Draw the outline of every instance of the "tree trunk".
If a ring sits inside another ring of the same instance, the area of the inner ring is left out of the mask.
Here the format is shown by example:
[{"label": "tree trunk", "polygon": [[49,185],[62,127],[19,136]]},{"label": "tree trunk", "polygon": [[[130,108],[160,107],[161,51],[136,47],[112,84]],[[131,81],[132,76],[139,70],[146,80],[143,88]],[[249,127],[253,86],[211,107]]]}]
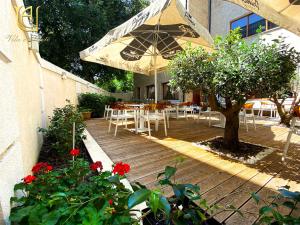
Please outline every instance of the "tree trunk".
[{"label": "tree trunk", "polygon": [[289,111],[290,112],[286,112],[283,105],[284,101],[284,99],[280,102],[275,94],[273,97],[273,101],[275,104],[277,108],[277,111],[280,117],[280,124],[284,124],[285,126],[290,127],[290,122],[292,118],[292,114],[291,112],[293,109],[296,103],[296,99],[295,98]]},{"label": "tree trunk", "polygon": [[280,124],[282,124],[286,126],[286,127],[290,127],[290,122],[292,118],[292,115],[288,113],[283,113],[285,114],[280,115]]},{"label": "tree trunk", "polygon": [[226,113],[225,118],[226,116],[226,121],[224,133],[224,147],[230,150],[234,150],[232,151],[238,150],[239,146],[239,111],[235,112]]}]

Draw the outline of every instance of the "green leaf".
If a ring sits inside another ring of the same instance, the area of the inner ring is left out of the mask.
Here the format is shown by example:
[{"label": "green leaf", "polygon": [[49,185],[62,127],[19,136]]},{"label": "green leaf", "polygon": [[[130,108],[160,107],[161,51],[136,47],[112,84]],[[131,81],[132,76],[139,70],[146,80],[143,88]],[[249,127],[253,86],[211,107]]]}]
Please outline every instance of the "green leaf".
[{"label": "green leaf", "polygon": [[131,224],[131,219],[132,221],[131,217],[127,216],[119,216],[115,217],[115,218],[113,222],[113,225],[118,225]]},{"label": "green leaf", "polygon": [[53,210],[55,211],[51,211],[50,213],[44,215],[42,221],[42,225],[53,225],[57,224],[58,221],[61,216],[61,213],[57,210]]},{"label": "green leaf", "polygon": [[170,178],[175,174],[177,169],[173,167],[167,166],[165,169],[165,176],[168,180]]},{"label": "green leaf", "polygon": [[41,224],[42,220],[42,216],[47,213],[48,213],[48,212],[47,208],[42,205],[38,205],[32,209],[29,215],[28,221],[29,223],[29,225],[36,225]]},{"label": "green leaf", "polygon": [[282,221],[283,220],[283,216],[277,211],[273,210],[272,213],[276,221]]},{"label": "green leaf", "polygon": [[151,191],[151,193],[149,199],[150,207],[156,218],[157,211],[159,207],[160,199],[160,192],[158,191]]},{"label": "green leaf", "polygon": [[20,222],[24,219],[23,218],[27,217],[30,214],[31,210],[35,207],[33,206],[27,206],[27,207],[19,209],[20,208],[15,208],[12,212],[10,216],[10,220],[13,222],[19,223]]},{"label": "green leaf", "polygon": [[147,200],[149,197],[151,193],[151,191],[147,189],[141,189],[135,192],[129,197],[128,202],[128,208],[130,209],[139,204]]},{"label": "green leaf", "polygon": [[282,205],[291,209],[295,209],[295,207],[296,207],[294,203],[290,201],[285,201]]},{"label": "green leaf", "polygon": [[257,204],[258,204],[260,200],[260,196],[257,194],[253,192],[252,194],[251,192],[251,197],[253,198],[256,203]]},{"label": "green leaf", "polygon": [[108,180],[112,183],[119,184],[120,183],[120,179],[118,175],[115,175],[108,178]]},{"label": "green leaf", "polygon": [[159,208],[164,211],[165,215],[166,213],[167,218],[169,218],[171,210],[171,207],[166,197],[162,196],[160,196],[159,203]]},{"label": "green leaf", "polygon": [[293,192],[286,189],[279,189],[280,194],[284,197],[297,200],[300,201],[300,192]]},{"label": "green leaf", "polygon": [[64,197],[68,196],[64,193],[62,192],[56,192],[58,193],[54,193],[54,194],[49,197],[51,198]]},{"label": "green leaf", "polygon": [[97,211],[97,209],[93,207],[87,207],[85,208],[84,209],[84,216],[82,224],[85,225],[99,225],[101,220],[101,218]]},{"label": "green leaf", "polygon": [[259,214],[262,215],[266,215],[274,210],[270,207],[268,206],[264,206],[259,210]]},{"label": "green leaf", "polygon": [[177,198],[181,198],[181,200],[184,196],[185,192],[185,186],[181,184],[176,184],[178,185],[174,185],[172,186],[174,194],[175,194]]}]

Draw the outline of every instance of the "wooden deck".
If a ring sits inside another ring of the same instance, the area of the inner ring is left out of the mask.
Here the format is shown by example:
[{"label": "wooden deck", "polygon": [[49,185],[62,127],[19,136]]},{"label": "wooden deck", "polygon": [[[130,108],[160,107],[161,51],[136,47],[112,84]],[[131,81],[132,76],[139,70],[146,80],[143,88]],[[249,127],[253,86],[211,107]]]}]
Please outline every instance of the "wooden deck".
[{"label": "wooden deck", "polygon": [[[286,185],[291,186],[291,190],[300,190],[300,136],[294,135],[291,144],[287,160],[287,165],[282,164],[281,159],[282,148],[286,139],[288,130],[284,128],[276,126],[266,126],[266,122],[262,121],[258,121],[259,125],[255,131],[250,124],[248,133],[241,124],[240,135],[240,140],[272,147],[278,149],[255,165],[246,165],[235,161],[220,157],[193,145],[193,142],[204,140],[217,136],[222,136],[224,130],[217,128],[209,127],[207,121],[203,120],[198,121],[191,119],[187,120],[183,119],[175,120],[171,120],[167,138],[165,136],[161,125],[158,132],[152,132],[152,137],[150,140],[146,134],[137,135],[127,130],[120,128],[117,137],[114,137],[112,132],[108,135],[108,121],[101,119],[87,121],[88,130],[97,142],[110,158],[115,162],[122,161],[130,164],[132,169],[128,176],[130,182],[138,181],[146,185],[150,188],[155,188],[157,174],[162,171],[166,165],[174,165],[174,159],[178,156],[183,156],[187,159],[178,167],[178,172],[176,176],[177,182],[199,184],[204,197],[211,204],[217,203],[223,205],[231,204],[239,208],[244,214],[243,218],[238,213],[226,212],[218,214],[216,218],[221,222],[224,222],[229,225],[249,225],[254,223],[259,219],[258,210],[261,205],[257,205],[250,197],[250,193],[255,192],[259,194],[264,198],[272,194],[280,187]],[[293,213],[300,215],[299,210]],[[167,189],[165,193],[170,193]]]}]

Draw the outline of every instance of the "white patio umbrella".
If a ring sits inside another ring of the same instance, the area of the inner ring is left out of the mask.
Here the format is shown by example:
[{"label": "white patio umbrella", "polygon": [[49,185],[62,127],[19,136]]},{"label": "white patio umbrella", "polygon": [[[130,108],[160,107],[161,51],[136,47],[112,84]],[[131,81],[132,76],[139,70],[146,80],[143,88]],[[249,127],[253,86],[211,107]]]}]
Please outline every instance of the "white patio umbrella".
[{"label": "white patio umbrella", "polygon": [[160,0],[155,2],[138,14],[126,22],[107,33],[103,38],[93,45],[81,52],[80,56],[82,60],[93,62],[146,75],[155,75],[155,102],[157,102],[157,71],[166,67],[171,59],[175,56],[177,52],[181,51],[189,45],[194,46],[202,46],[209,51],[213,41],[207,29],[197,22],[185,9],[179,0]]},{"label": "white patio umbrella", "polygon": [[234,3],[243,7],[261,16],[283,28],[284,28],[300,36],[300,0],[225,0]]}]

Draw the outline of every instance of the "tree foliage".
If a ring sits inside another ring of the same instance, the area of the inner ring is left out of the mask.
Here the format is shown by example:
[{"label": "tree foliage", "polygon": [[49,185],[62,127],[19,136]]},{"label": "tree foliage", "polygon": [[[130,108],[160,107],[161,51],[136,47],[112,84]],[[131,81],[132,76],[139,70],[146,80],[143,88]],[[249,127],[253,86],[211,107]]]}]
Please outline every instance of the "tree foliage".
[{"label": "tree foliage", "polygon": [[73,0],[69,1],[53,0],[25,0],[25,5],[40,6],[39,21],[39,29],[42,40],[40,43],[40,52],[42,57],[66,70],[78,75],[87,80],[93,82],[97,77],[105,82],[115,78],[121,79],[125,76],[125,72],[120,70],[97,64],[80,61],[79,52],[95,43],[107,33],[111,29],[126,21],[147,6],[147,1],[143,0],[112,0],[108,1],[102,0]]},{"label": "tree foliage", "polygon": [[251,42],[247,42],[242,38],[238,29],[230,32],[226,37],[219,37],[215,38],[214,51],[208,52],[201,48],[190,48],[178,54],[176,58],[170,63],[170,71],[172,76],[171,85],[175,88],[179,88],[185,91],[201,88],[209,97],[209,103],[212,110],[218,111],[224,114],[226,118],[225,134],[224,137],[227,147],[232,148],[238,148],[238,133],[239,123],[238,118],[240,110],[246,101],[253,96],[263,96],[268,97],[288,86],[295,73],[296,65],[299,55],[297,55],[294,49],[288,49],[287,45],[283,45],[276,41],[268,44],[262,40]]}]

